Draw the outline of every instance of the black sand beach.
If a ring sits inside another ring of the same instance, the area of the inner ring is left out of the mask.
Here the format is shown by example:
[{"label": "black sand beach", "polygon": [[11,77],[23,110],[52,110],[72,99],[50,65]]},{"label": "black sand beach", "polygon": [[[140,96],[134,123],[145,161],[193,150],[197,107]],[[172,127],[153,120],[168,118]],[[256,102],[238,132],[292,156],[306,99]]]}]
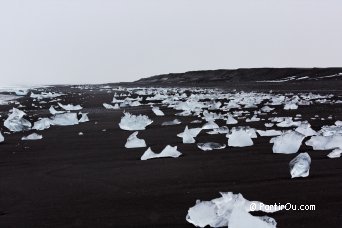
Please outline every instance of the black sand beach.
[{"label": "black sand beach", "polygon": [[[101,103],[112,101],[113,94],[98,89],[86,90],[62,86],[47,89],[67,93],[62,98],[62,103],[81,104],[91,121],[80,125],[61,127],[55,126],[41,132],[44,138],[37,141],[20,141],[21,137],[31,132],[9,134],[4,134],[6,140],[0,147],[0,227],[194,227],[185,220],[188,208],[195,204],[196,199],[209,200],[220,196],[218,192],[228,192],[241,193],[247,200],[255,200],[270,204],[278,203],[305,204],[316,205],[316,211],[282,211],[269,215],[275,219],[281,228],[307,227],[342,227],[342,172],[341,159],[330,159],[326,156],[329,151],[314,151],[303,143],[300,152],[308,152],[312,159],[310,176],[306,178],[291,179],[288,164],[295,155],[272,154],[272,146],[269,142],[270,137],[260,137],[254,140],[254,146],[241,148],[228,147],[222,150],[204,152],[199,150],[195,144],[185,145],[176,135],[184,130],[185,124],[195,128],[203,124],[190,124],[194,117],[177,117],[183,123],[175,126],[162,127],[161,122],[175,119],[175,111],[171,109],[161,108],[165,113],[165,117],[156,117],[152,112],[150,106],[132,107],[124,109],[134,114],[145,114],[155,121],[146,130],[139,133],[153,150],[158,151],[167,145],[177,146],[184,155],[176,159],[169,158],[141,161],[140,157],[147,148],[127,149],[123,146],[131,132],[121,130],[118,126],[123,110],[105,110]],[[316,104],[309,106],[300,106],[298,110],[286,111],[277,107],[278,116],[294,116],[300,112],[305,120],[317,114],[325,119],[324,124],[333,124],[335,120],[342,120],[342,104]],[[26,97],[19,100],[32,122],[39,116],[48,115],[49,102],[40,109],[30,106],[32,100]],[[211,135],[201,132],[196,142],[212,141],[226,143],[228,139],[223,135]],[[2,114],[1,122],[3,122],[11,105],[0,106]],[[242,123],[258,129],[266,129],[261,122]],[[320,119],[310,121],[313,129],[319,130],[322,124]],[[336,86],[335,96],[342,94]],[[326,119],[330,115],[334,116],[333,120]],[[81,131],[85,135],[77,135]],[[284,90],[290,90],[284,86]],[[225,123],[218,121],[220,125]],[[5,128],[1,126],[3,133]]]}]

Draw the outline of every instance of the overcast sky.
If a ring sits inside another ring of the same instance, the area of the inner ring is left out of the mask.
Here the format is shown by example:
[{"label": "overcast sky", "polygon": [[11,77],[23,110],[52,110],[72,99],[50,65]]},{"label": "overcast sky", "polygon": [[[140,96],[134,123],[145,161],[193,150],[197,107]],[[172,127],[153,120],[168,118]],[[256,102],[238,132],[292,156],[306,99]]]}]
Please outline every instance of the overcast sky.
[{"label": "overcast sky", "polygon": [[131,81],[152,75],[193,70],[263,67],[315,67],[342,66],[342,0],[248,0],[225,1],[179,0],[34,0],[0,0],[0,85],[20,84],[93,83]]}]

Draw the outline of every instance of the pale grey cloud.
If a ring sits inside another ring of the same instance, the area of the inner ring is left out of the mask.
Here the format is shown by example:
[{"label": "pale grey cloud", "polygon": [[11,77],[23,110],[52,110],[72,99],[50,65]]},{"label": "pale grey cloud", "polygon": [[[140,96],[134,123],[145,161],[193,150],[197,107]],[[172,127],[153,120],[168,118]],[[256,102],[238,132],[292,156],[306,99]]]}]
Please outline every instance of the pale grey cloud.
[{"label": "pale grey cloud", "polygon": [[32,0],[1,0],[0,5],[0,84],[98,83],[135,80],[139,78],[164,73],[208,69],[250,67],[311,67],[342,66],[342,32],[340,28],[342,21],[342,0],[244,0],[228,1],[176,0],[163,1],[157,0]]}]

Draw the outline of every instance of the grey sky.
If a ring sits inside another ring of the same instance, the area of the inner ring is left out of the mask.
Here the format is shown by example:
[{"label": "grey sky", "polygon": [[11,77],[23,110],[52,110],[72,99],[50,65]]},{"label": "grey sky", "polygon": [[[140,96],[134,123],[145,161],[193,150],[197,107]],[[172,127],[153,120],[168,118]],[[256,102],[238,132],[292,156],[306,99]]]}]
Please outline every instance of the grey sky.
[{"label": "grey sky", "polygon": [[93,83],[128,81],[163,73],[210,69],[249,67],[317,67],[342,66],[342,0],[240,0],[233,1],[171,0],[47,0],[0,0],[0,85],[18,84]]}]

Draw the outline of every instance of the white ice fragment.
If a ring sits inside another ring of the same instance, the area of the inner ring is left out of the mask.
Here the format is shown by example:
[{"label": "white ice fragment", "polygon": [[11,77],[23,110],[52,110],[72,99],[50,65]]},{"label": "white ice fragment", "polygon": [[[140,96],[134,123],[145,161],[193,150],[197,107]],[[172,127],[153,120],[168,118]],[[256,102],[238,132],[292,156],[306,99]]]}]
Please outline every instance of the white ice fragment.
[{"label": "white ice fragment", "polygon": [[133,115],[127,112],[124,112],[124,116],[122,117],[120,122],[119,125],[121,129],[126,130],[132,131],[141,130],[145,130],[145,128],[153,122],[148,116],[144,115]]},{"label": "white ice fragment", "polygon": [[204,151],[216,150],[217,149],[223,149],[227,147],[225,146],[227,145],[218,143],[212,142],[209,142],[205,143],[199,143],[197,144],[198,148],[199,148]]},{"label": "white ice fragment", "polygon": [[71,105],[73,104],[64,105],[60,103],[57,104],[62,108],[67,111],[71,111],[80,110],[83,108],[79,105]]},{"label": "white ice fragment", "polygon": [[49,128],[51,124],[51,120],[48,118],[43,118],[35,122],[34,123],[34,124],[32,128],[33,129],[37,130],[41,130],[48,129]]},{"label": "white ice fragment", "polygon": [[117,110],[115,109],[120,109],[119,105],[117,104],[113,105],[115,106],[105,103],[103,103],[103,106],[107,109],[112,109]]},{"label": "white ice fragment", "polygon": [[338,126],[342,126],[342,121],[339,120],[335,122],[335,125]]},{"label": "white ice fragment", "polygon": [[79,118],[79,123],[88,122],[89,120],[88,115],[87,117],[87,113],[82,113],[82,115],[80,119]]},{"label": "white ice fragment", "polygon": [[52,117],[50,123],[52,124],[50,125],[64,126],[73,125],[77,125],[79,122],[76,113],[64,113],[62,114],[58,114]]},{"label": "white ice fragment", "polygon": [[341,157],[342,151],[342,149],[338,149],[340,148],[336,149],[335,149],[327,155],[329,158],[337,158]]},{"label": "white ice fragment", "polygon": [[294,103],[287,103],[286,105],[285,103],[284,110],[291,110],[298,109],[298,105]]},{"label": "white ice fragment", "polygon": [[0,143],[4,142],[4,137],[0,131]]},{"label": "white ice fragment", "polygon": [[155,115],[160,116],[164,116],[165,114],[161,111],[159,107],[153,107],[152,110],[153,111]]},{"label": "white ice fragment", "polygon": [[83,136],[84,135],[83,132],[79,132],[78,134],[79,136]]},{"label": "white ice fragment", "polygon": [[282,131],[276,130],[270,129],[272,130],[267,130],[265,131],[261,130],[257,130],[258,134],[261,136],[278,136],[282,134]]},{"label": "white ice fragment", "polygon": [[310,136],[317,135],[317,132],[312,129],[310,124],[308,123],[303,123],[294,130],[306,136]]},{"label": "white ice fragment", "polygon": [[236,124],[239,122],[234,118],[233,117],[233,116],[229,114],[227,119],[226,124],[231,125]]},{"label": "white ice fragment", "polygon": [[211,121],[210,121],[206,123],[202,126],[202,129],[212,129],[219,128],[219,127],[213,120]]},{"label": "white ice fragment", "polygon": [[291,178],[300,177],[307,177],[309,174],[311,159],[308,153],[300,153],[299,155],[292,160],[291,160],[289,164],[291,176]]},{"label": "white ice fragment", "polygon": [[269,223],[265,221],[260,217],[254,216],[247,212],[247,211],[237,207],[232,210],[228,225],[229,228],[276,228],[276,223],[274,219],[273,218],[269,218],[273,222]]},{"label": "white ice fragment", "polygon": [[39,140],[43,138],[43,136],[35,133],[33,133],[27,136],[22,137],[22,140]]},{"label": "white ice fragment", "polygon": [[182,140],[184,144],[188,144],[195,143],[195,140],[193,136],[192,137],[192,133],[188,128],[188,127],[187,125],[184,131],[182,136]]},{"label": "white ice fragment", "polygon": [[[203,201],[197,200],[195,205],[189,208],[186,220],[190,223],[198,227],[204,227],[208,226],[213,227],[231,227],[246,228],[243,226],[239,226],[239,224],[243,225],[247,216],[245,214],[242,219],[239,215],[240,213],[234,215],[231,213],[236,212],[243,211],[247,213],[252,210],[255,205],[255,211],[261,211],[271,213],[281,210],[281,207],[273,207],[269,206],[257,201],[249,201],[244,198],[241,194],[234,194],[231,192],[226,193],[220,193],[222,197],[214,199],[210,201]],[[274,226],[265,226],[268,228],[274,228],[276,223],[274,219],[267,219],[260,217],[255,217],[261,221],[267,221],[266,223]],[[253,223],[252,226],[248,226],[248,228],[255,227]],[[260,223],[263,225],[265,223]]]},{"label": "white ice fragment", "polygon": [[153,152],[150,148],[147,149],[143,155],[142,154],[141,160],[146,160],[156,158],[172,157],[175,158],[179,157],[181,154],[182,153],[177,150],[177,146],[171,147],[173,146],[167,145],[162,151],[161,153],[157,154]]},{"label": "white ice fragment", "polygon": [[250,135],[245,131],[242,129],[238,129],[238,130],[231,131],[233,132],[228,136],[228,146],[239,147],[253,146],[253,142]]},{"label": "white ice fragment", "polygon": [[138,133],[138,131],[136,131],[129,136],[125,145],[126,148],[137,148],[146,147],[146,145],[145,140],[141,139],[140,139],[137,137]]},{"label": "white ice fragment", "polygon": [[333,135],[331,136],[312,136],[305,144],[313,147],[313,150],[328,150],[338,148],[342,149],[342,135]]},{"label": "white ice fragment", "polygon": [[295,131],[288,131],[279,136],[272,138],[271,137],[270,143],[274,143],[273,148],[273,153],[293,154],[294,153],[298,152],[298,151],[305,136]]},{"label": "white ice fragment", "polygon": [[26,113],[18,109],[14,108],[13,107],[12,112],[4,122],[4,126],[10,130],[10,131],[17,132],[30,129],[32,125],[29,121],[23,118],[26,114]]},{"label": "white ice fragment", "polygon": [[49,111],[52,115],[64,113],[66,111],[59,111],[55,110],[55,109],[52,105],[49,109]]},{"label": "white ice fragment", "polygon": [[275,125],[272,123],[265,123],[265,125],[264,123],[265,127],[273,127]]},{"label": "white ice fragment", "polygon": [[171,121],[166,121],[161,124],[163,126],[177,125],[181,123],[182,122],[177,119],[175,119]]},{"label": "white ice fragment", "polygon": [[[190,132],[192,137],[195,137],[201,132],[202,128],[190,128],[189,130]],[[183,138],[184,132],[177,134],[177,136]]]}]

